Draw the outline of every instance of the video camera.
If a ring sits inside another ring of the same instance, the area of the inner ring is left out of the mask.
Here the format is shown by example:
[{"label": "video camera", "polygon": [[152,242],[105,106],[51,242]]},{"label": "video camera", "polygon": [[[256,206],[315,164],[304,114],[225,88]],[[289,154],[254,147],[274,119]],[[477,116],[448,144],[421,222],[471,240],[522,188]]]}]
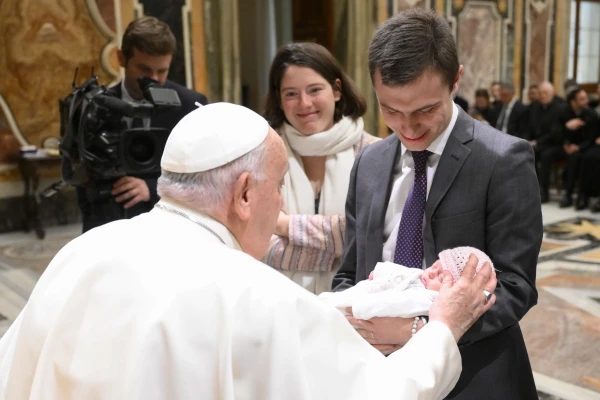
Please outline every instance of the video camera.
[{"label": "video camera", "polygon": [[138,82],[144,94],[145,101],[139,103],[127,102],[117,97],[106,86],[99,85],[97,76],[93,75],[81,86],[75,86],[74,80],[72,93],[59,101],[60,113],[60,133],[61,139],[59,147],[63,159],[62,166],[62,185],[84,186],[104,184],[108,189],[115,180],[123,176],[130,175],[140,177],[160,174],[160,162],[169,131],[165,129],[150,126],[150,117],[157,112],[180,108],[181,104],[178,94],[175,90],[162,87],[159,83],[149,78],[139,78]]}]

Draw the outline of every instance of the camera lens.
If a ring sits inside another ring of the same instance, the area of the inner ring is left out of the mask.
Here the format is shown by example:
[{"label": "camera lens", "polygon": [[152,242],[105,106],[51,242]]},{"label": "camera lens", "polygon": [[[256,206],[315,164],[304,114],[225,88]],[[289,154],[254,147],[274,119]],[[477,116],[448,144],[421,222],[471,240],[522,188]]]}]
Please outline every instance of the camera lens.
[{"label": "camera lens", "polygon": [[156,149],[155,144],[150,135],[146,133],[144,134],[135,135],[131,140],[129,148],[129,154],[132,160],[137,163],[142,164],[146,164],[152,161],[156,153]]}]

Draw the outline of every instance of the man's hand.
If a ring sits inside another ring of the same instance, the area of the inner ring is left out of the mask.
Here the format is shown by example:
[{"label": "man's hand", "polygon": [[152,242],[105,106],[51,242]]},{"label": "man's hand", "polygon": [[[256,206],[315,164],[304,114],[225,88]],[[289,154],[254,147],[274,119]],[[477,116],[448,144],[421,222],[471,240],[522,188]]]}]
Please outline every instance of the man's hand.
[{"label": "man's hand", "polygon": [[580,118],[574,118],[566,122],[565,126],[570,130],[576,130],[585,125],[585,122]]},{"label": "man's hand", "polygon": [[141,202],[150,200],[150,194],[149,189],[145,181],[141,179],[133,177],[125,176],[116,181],[113,186],[112,195],[117,196],[115,200],[120,203],[128,201],[124,206],[125,210]]},{"label": "man's hand", "polygon": [[289,237],[289,220],[290,220],[289,216],[282,211],[280,211],[275,231],[275,234],[282,237]]},{"label": "man's hand", "polygon": [[600,137],[596,138],[595,143],[599,145],[600,145]]},{"label": "man's hand", "polygon": [[[444,271],[444,279],[439,294],[429,310],[430,321],[439,321],[448,326],[457,342],[478,319],[481,315],[492,307],[496,299],[494,292],[497,282],[495,274],[489,263],[485,263],[479,273],[475,274],[478,261],[476,257],[471,255],[458,282],[454,283],[451,275],[448,271]],[[490,300],[486,301],[483,289],[493,294]]]},{"label": "man's hand", "polygon": [[580,148],[578,145],[574,144],[565,144],[563,147],[566,153],[570,155],[580,150]]}]

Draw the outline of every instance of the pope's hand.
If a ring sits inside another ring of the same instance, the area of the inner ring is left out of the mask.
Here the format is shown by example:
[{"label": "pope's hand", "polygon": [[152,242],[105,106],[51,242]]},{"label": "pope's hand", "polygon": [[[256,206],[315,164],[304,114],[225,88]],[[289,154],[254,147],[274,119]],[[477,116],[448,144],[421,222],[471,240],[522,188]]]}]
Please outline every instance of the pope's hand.
[{"label": "pope's hand", "polygon": [[[455,284],[451,275],[448,271],[444,271],[444,277],[439,294],[432,305],[429,313],[430,321],[439,321],[448,326],[457,342],[474,323],[478,320],[481,315],[492,307],[496,299],[494,292],[497,282],[495,274],[489,263],[485,263],[479,272],[475,275],[478,262],[477,258],[472,254],[463,271],[460,279]],[[486,301],[484,290],[492,294],[490,300]]]},{"label": "pope's hand", "polygon": [[141,179],[133,177],[125,176],[116,181],[112,190],[112,195],[117,196],[115,200],[120,203],[128,201],[124,206],[125,210],[141,202],[150,200],[150,194],[149,189],[145,181]]}]

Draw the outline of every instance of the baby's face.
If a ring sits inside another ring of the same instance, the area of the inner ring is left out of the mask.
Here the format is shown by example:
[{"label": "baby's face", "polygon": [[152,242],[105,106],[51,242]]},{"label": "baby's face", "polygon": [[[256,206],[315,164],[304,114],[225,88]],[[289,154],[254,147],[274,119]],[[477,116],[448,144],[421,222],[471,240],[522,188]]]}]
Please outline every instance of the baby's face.
[{"label": "baby's face", "polygon": [[439,291],[441,289],[443,278],[443,272],[441,264],[439,260],[430,267],[424,270],[422,275],[421,280],[424,286],[429,290]]}]

